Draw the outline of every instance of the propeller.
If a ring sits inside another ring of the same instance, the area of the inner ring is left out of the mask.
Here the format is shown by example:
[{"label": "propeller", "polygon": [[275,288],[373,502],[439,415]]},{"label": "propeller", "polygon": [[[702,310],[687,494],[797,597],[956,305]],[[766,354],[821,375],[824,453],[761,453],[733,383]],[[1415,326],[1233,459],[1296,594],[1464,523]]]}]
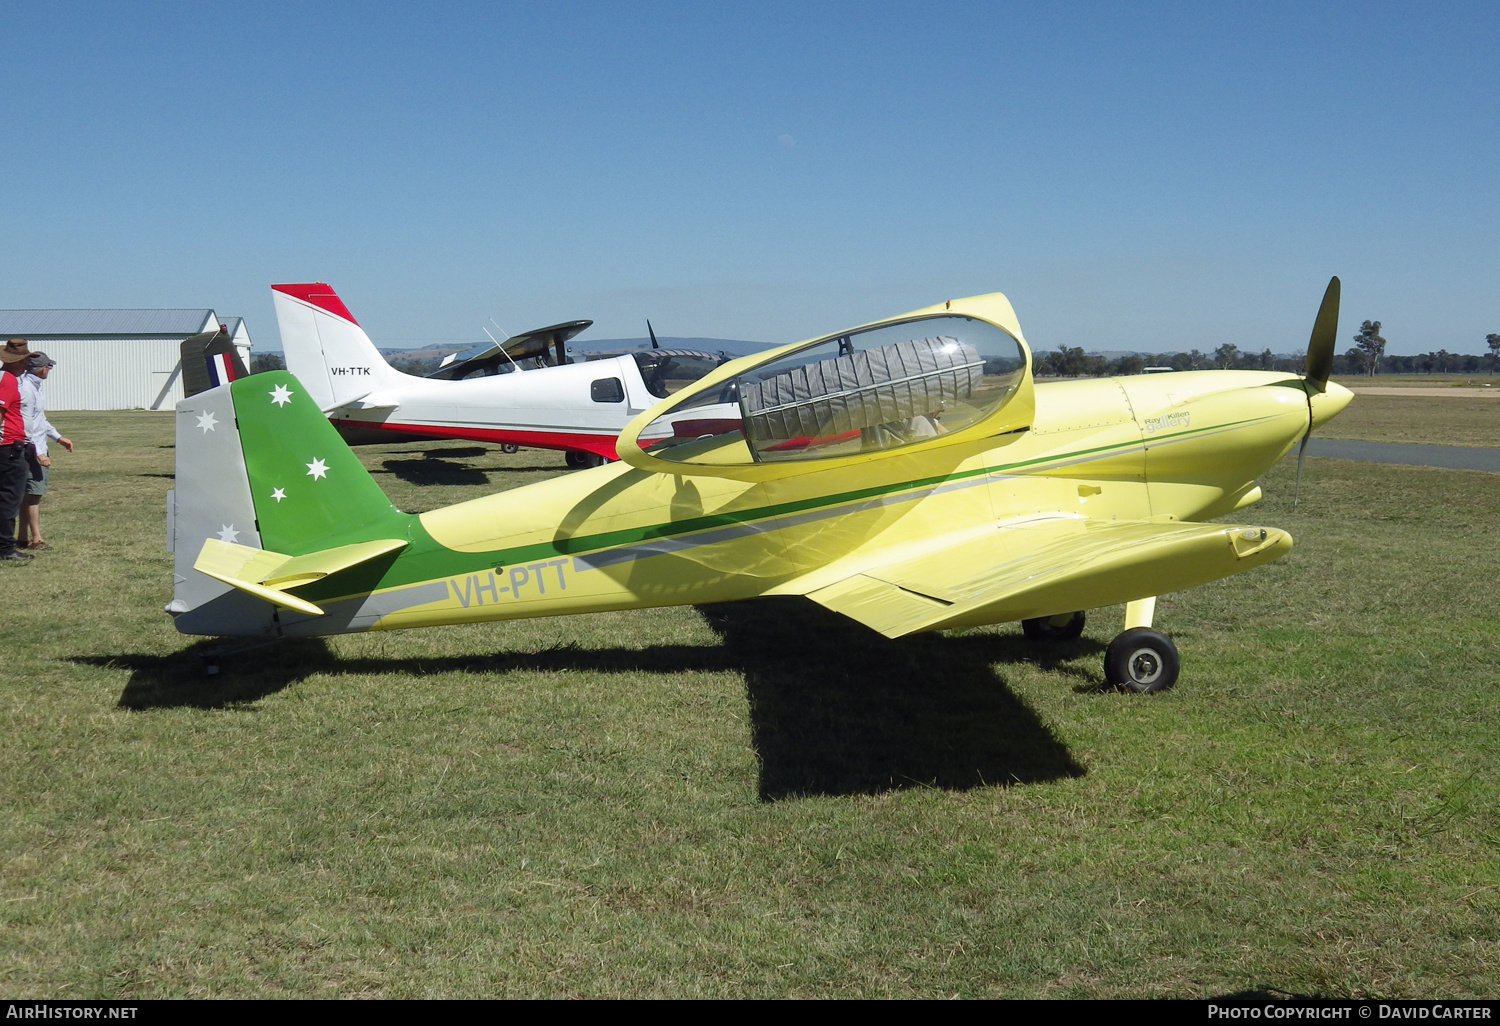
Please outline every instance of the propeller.
[{"label": "propeller", "polygon": [[1341,285],[1338,276],[1333,276],[1330,281],[1317,314],[1310,338],[1305,364],[1304,385],[1308,408],[1308,427],[1300,443],[1294,492],[1294,510],[1297,506],[1306,449],[1314,423],[1312,396],[1326,392],[1336,345]]},{"label": "propeller", "polygon": [[659,349],[660,347],[649,320],[648,318],[648,332],[650,335],[653,349]]}]

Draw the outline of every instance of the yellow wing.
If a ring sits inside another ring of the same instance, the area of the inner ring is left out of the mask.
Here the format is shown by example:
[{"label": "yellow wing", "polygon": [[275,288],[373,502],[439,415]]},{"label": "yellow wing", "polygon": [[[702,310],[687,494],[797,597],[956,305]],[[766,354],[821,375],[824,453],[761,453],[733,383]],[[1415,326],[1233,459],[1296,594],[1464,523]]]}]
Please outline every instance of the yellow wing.
[{"label": "yellow wing", "polygon": [[891,637],[935,629],[1012,621],[1110,605],[1186,589],[1272,561],[1291,549],[1292,538],[1283,531],[1266,528],[1177,522],[1092,520],[1068,513],[1025,518],[954,536],[941,536],[885,562],[876,561],[831,583],[821,574],[809,590],[788,588]]}]

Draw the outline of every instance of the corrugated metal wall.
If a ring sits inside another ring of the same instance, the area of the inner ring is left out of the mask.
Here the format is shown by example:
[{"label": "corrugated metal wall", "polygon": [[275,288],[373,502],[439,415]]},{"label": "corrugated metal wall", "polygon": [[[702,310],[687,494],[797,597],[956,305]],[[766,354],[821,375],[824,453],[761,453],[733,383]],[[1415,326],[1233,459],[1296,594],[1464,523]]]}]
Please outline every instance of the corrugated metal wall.
[{"label": "corrugated metal wall", "polygon": [[181,375],[178,370],[180,338],[90,340],[36,339],[31,348],[43,350],[57,362],[44,387],[48,412],[74,410],[156,409],[170,410],[183,396]]}]

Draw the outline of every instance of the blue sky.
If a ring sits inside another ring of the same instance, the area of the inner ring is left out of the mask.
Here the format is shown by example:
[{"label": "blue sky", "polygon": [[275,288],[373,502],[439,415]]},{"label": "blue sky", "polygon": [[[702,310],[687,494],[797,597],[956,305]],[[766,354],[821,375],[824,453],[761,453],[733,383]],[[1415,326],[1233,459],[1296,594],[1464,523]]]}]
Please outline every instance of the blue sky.
[{"label": "blue sky", "polygon": [[279,346],[268,285],[282,281],[329,281],[380,345],[477,342],[489,317],[511,332],[581,316],[597,321],[586,337],[640,336],[649,316],[661,334],[789,342],[961,295],[1005,291],[1034,347],[1303,349],[1328,275],[1344,279],[1341,349],[1364,317],[1383,321],[1390,352],[1482,352],[1486,333],[1500,331],[1500,4],[665,3],[533,4],[11,3],[0,9],[7,50],[0,133],[9,145],[1,177],[0,308],[209,306],[247,319],[258,345]]}]

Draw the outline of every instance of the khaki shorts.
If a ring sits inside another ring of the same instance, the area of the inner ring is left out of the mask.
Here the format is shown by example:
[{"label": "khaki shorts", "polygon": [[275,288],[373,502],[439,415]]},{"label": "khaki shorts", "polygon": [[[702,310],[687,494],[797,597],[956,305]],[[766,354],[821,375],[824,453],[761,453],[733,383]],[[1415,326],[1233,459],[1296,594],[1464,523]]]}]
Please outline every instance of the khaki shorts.
[{"label": "khaki shorts", "polygon": [[49,467],[41,466],[34,456],[28,455],[27,461],[29,469],[29,475],[27,484],[26,495],[31,496],[44,496],[47,492]]}]

